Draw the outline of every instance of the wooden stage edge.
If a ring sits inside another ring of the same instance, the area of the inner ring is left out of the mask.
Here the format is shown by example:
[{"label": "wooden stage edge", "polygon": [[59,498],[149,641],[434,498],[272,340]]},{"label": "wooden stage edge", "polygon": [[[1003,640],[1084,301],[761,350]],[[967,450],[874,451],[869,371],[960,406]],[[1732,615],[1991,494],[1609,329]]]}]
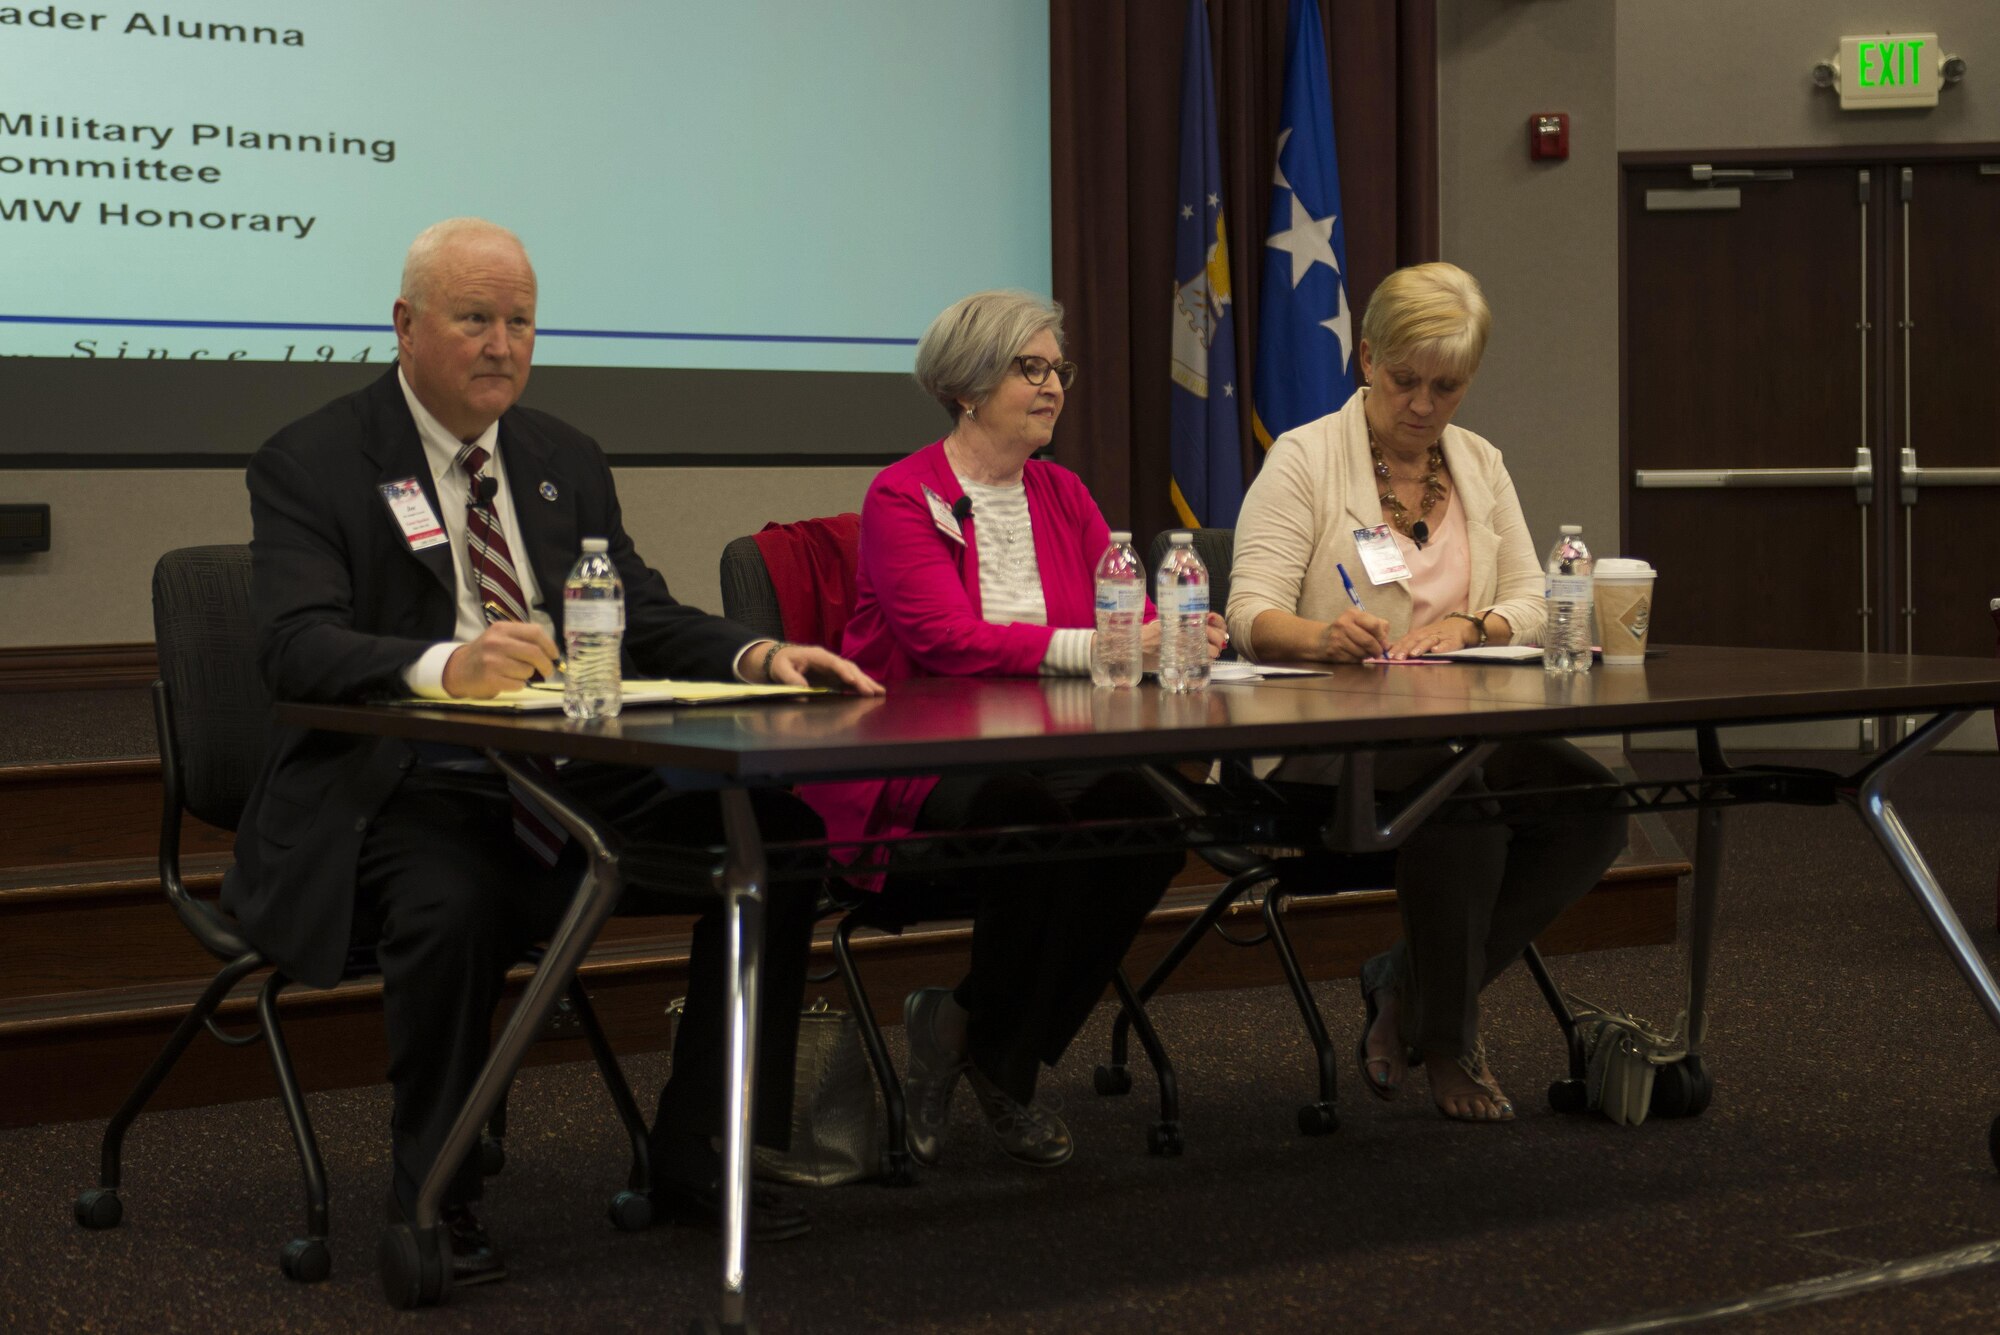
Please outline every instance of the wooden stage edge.
[{"label": "wooden stage edge", "polygon": [[[0,1104],[0,1128],[102,1118],[111,1114],[187,1008],[189,987],[136,990],[123,1013],[0,1021],[0,1082],[10,1093]],[[295,988],[283,1000],[286,1030],[301,1081],[309,1091],[378,1084],[385,1066],[377,980],[370,979],[323,991]],[[622,941],[613,933],[588,960],[581,974],[615,1048],[625,1054],[666,1048],[671,1040],[665,1005],[685,989],[685,940]],[[1686,862],[1657,862],[1623,871],[1570,908],[1539,944],[1550,955],[1670,943],[1676,938],[1678,886]],[[1392,943],[1400,928],[1392,892],[1374,891],[1292,900],[1286,914],[1304,968],[1315,981],[1354,977],[1365,959]],[[872,1007],[884,1025],[900,1023],[901,998],[913,987],[954,982],[967,967],[968,924],[933,925],[898,937],[856,936],[855,949]],[[268,1061],[261,1053],[228,1048],[200,1035],[152,1101],[152,1108],[181,1108],[267,1097],[276,1092]],[[1277,959],[1268,946],[1233,947],[1211,932],[1168,983],[1166,992],[1263,987],[1283,982]],[[1216,887],[1182,885],[1154,912],[1127,962],[1135,983],[1196,916]],[[573,1020],[558,1010],[546,1037],[529,1052],[531,1064],[588,1060],[588,1051]],[[1334,1034],[1347,1034],[1358,1017],[1358,1002],[1341,992],[1321,999]],[[258,974],[224,1006],[225,1024],[238,1031],[245,1027]],[[1254,936],[1262,926],[1259,911],[1239,905],[1223,922],[1235,936]],[[848,1003],[836,978],[808,989],[838,1008]],[[831,972],[831,945],[824,933],[815,944],[815,972]],[[1096,1055],[1078,1050],[1070,1061],[1095,1061]],[[1175,1037],[1169,1024],[1161,1033],[1171,1052]]]}]

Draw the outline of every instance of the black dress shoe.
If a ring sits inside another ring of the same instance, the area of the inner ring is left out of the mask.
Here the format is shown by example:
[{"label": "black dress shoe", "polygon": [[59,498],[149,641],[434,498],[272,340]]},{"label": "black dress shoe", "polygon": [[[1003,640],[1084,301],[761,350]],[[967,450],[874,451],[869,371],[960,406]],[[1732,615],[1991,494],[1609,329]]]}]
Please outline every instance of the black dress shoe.
[{"label": "black dress shoe", "polygon": [[468,1206],[446,1206],[441,1212],[441,1222],[449,1234],[452,1257],[452,1286],[463,1287],[502,1280],[506,1275],[502,1253]]},{"label": "black dress shoe", "polygon": [[[440,1213],[440,1222],[448,1233],[452,1254],[452,1284],[456,1288],[503,1280],[506,1274],[501,1251],[467,1205],[444,1206]],[[386,1213],[389,1224],[408,1224],[411,1215],[403,1210],[392,1194],[387,1200]]]},{"label": "black dress shoe", "polygon": [[[656,1217],[720,1232],[722,1216],[722,1205],[718,1182],[695,1183],[673,1178],[656,1178],[650,1193]],[[804,1235],[813,1227],[805,1211],[771,1189],[752,1184],[748,1234],[751,1240],[761,1242],[781,1241]]]}]

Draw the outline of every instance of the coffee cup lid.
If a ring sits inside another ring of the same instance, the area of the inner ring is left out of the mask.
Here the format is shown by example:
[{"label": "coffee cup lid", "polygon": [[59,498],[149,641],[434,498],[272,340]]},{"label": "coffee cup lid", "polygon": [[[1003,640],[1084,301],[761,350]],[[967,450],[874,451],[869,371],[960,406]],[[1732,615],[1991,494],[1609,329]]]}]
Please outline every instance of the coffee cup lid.
[{"label": "coffee cup lid", "polygon": [[1649,563],[1641,558],[1598,558],[1594,566],[1594,573],[1598,576],[1615,576],[1650,575],[1655,573]]}]

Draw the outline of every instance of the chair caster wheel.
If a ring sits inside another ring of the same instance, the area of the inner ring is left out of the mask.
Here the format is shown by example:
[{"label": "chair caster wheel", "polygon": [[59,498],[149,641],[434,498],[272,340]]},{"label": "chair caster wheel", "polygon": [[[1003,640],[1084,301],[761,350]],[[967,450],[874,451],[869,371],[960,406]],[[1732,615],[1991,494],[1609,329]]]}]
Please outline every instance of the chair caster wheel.
[{"label": "chair caster wheel", "polygon": [[1558,1113],[1571,1114],[1586,1112],[1588,1107],[1588,1090],[1586,1081],[1578,1079],[1559,1079],[1550,1084],[1547,1095],[1550,1108]]},{"label": "chair caster wheel", "polygon": [[1149,1152],[1158,1157],[1178,1157],[1184,1152],[1184,1142],[1178,1124],[1173,1122],[1158,1122],[1148,1127],[1147,1140]]},{"label": "chair caster wheel", "polygon": [[406,1223],[387,1226],[379,1238],[377,1257],[379,1277],[385,1299],[393,1306],[405,1310],[442,1303],[449,1291],[451,1272],[450,1244],[447,1231],[441,1226],[421,1231]]},{"label": "chair caster wheel", "polygon": [[1705,1069],[1699,1056],[1689,1056],[1676,1063],[1662,1067],[1657,1071],[1648,1110],[1650,1116],[1666,1118],[1696,1117],[1704,1112],[1713,1097],[1713,1078]]},{"label": "chair caster wheel", "polygon": [[100,1230],[116,1227],[122,1221],[122,1203],[115,1188],[100,1188],[88,1189],[80,1194],[74,1203],[74,1213],[77,1224],[87,1229]]},{"label": "chair caster wheel", "polygon": [[882,1179],[884,1185],[897,1188],[908,1188],[916,1185],[920,1179],[919,1168],[913,1157],[905,1150],[884,1152]]},{"label": "chair caster wheel", "polygon": [[1093,1070],[1093,1088],[1099,1096],[1118,1096],[1128,1094],[1132,1087],[1132,1078],[1128,1068],[1121,1064],[1099,1064]]},{"label": "chair caster wheel", "polygon": [[608,1210],[608,1219],[616,1230],[623,1232],[637,1232],[646,1230],[653,1223],[653,1206],[646,1192],[627,1189],[619,1192],[611,1199]]},{"label": "chair caster wheel", "polygon": [[503,1171],[506,1161],[505,1145],[502,1139],[489,1135],[482,1135],[478,1151],[481,1175],[485,1177],[494,1177]]},{"label": "chair caster wheel", "polygon": [[316,1238],[294,1238],[281,1249],[279,1261],[281,1273],[288,1279],[302,1283],[318,1283],[327,1279],[332,1271],[330,1250],[325,1240]]},{"label": "chair caster wheel", "polygon": [[1331,1134],[1338,1129],[1338,1118],[1336,1109],[1329,1103],[1316,1103],[1301,1106],[1297,1114],[1297,1126],[1301,1134],[1312,1136]]}]

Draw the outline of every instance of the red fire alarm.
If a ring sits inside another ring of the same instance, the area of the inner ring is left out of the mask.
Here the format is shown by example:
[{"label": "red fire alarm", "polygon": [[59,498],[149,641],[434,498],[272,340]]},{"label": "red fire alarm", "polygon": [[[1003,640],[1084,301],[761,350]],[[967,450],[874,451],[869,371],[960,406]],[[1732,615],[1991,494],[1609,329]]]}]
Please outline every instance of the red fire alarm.
[{"label": "red fire alarm", "polygon": [[1569,150],[1569,116],[1565,113],[1539,113],[1528,118],[1530,158],[1534,161],[1561,161],[1567,159]]}]

